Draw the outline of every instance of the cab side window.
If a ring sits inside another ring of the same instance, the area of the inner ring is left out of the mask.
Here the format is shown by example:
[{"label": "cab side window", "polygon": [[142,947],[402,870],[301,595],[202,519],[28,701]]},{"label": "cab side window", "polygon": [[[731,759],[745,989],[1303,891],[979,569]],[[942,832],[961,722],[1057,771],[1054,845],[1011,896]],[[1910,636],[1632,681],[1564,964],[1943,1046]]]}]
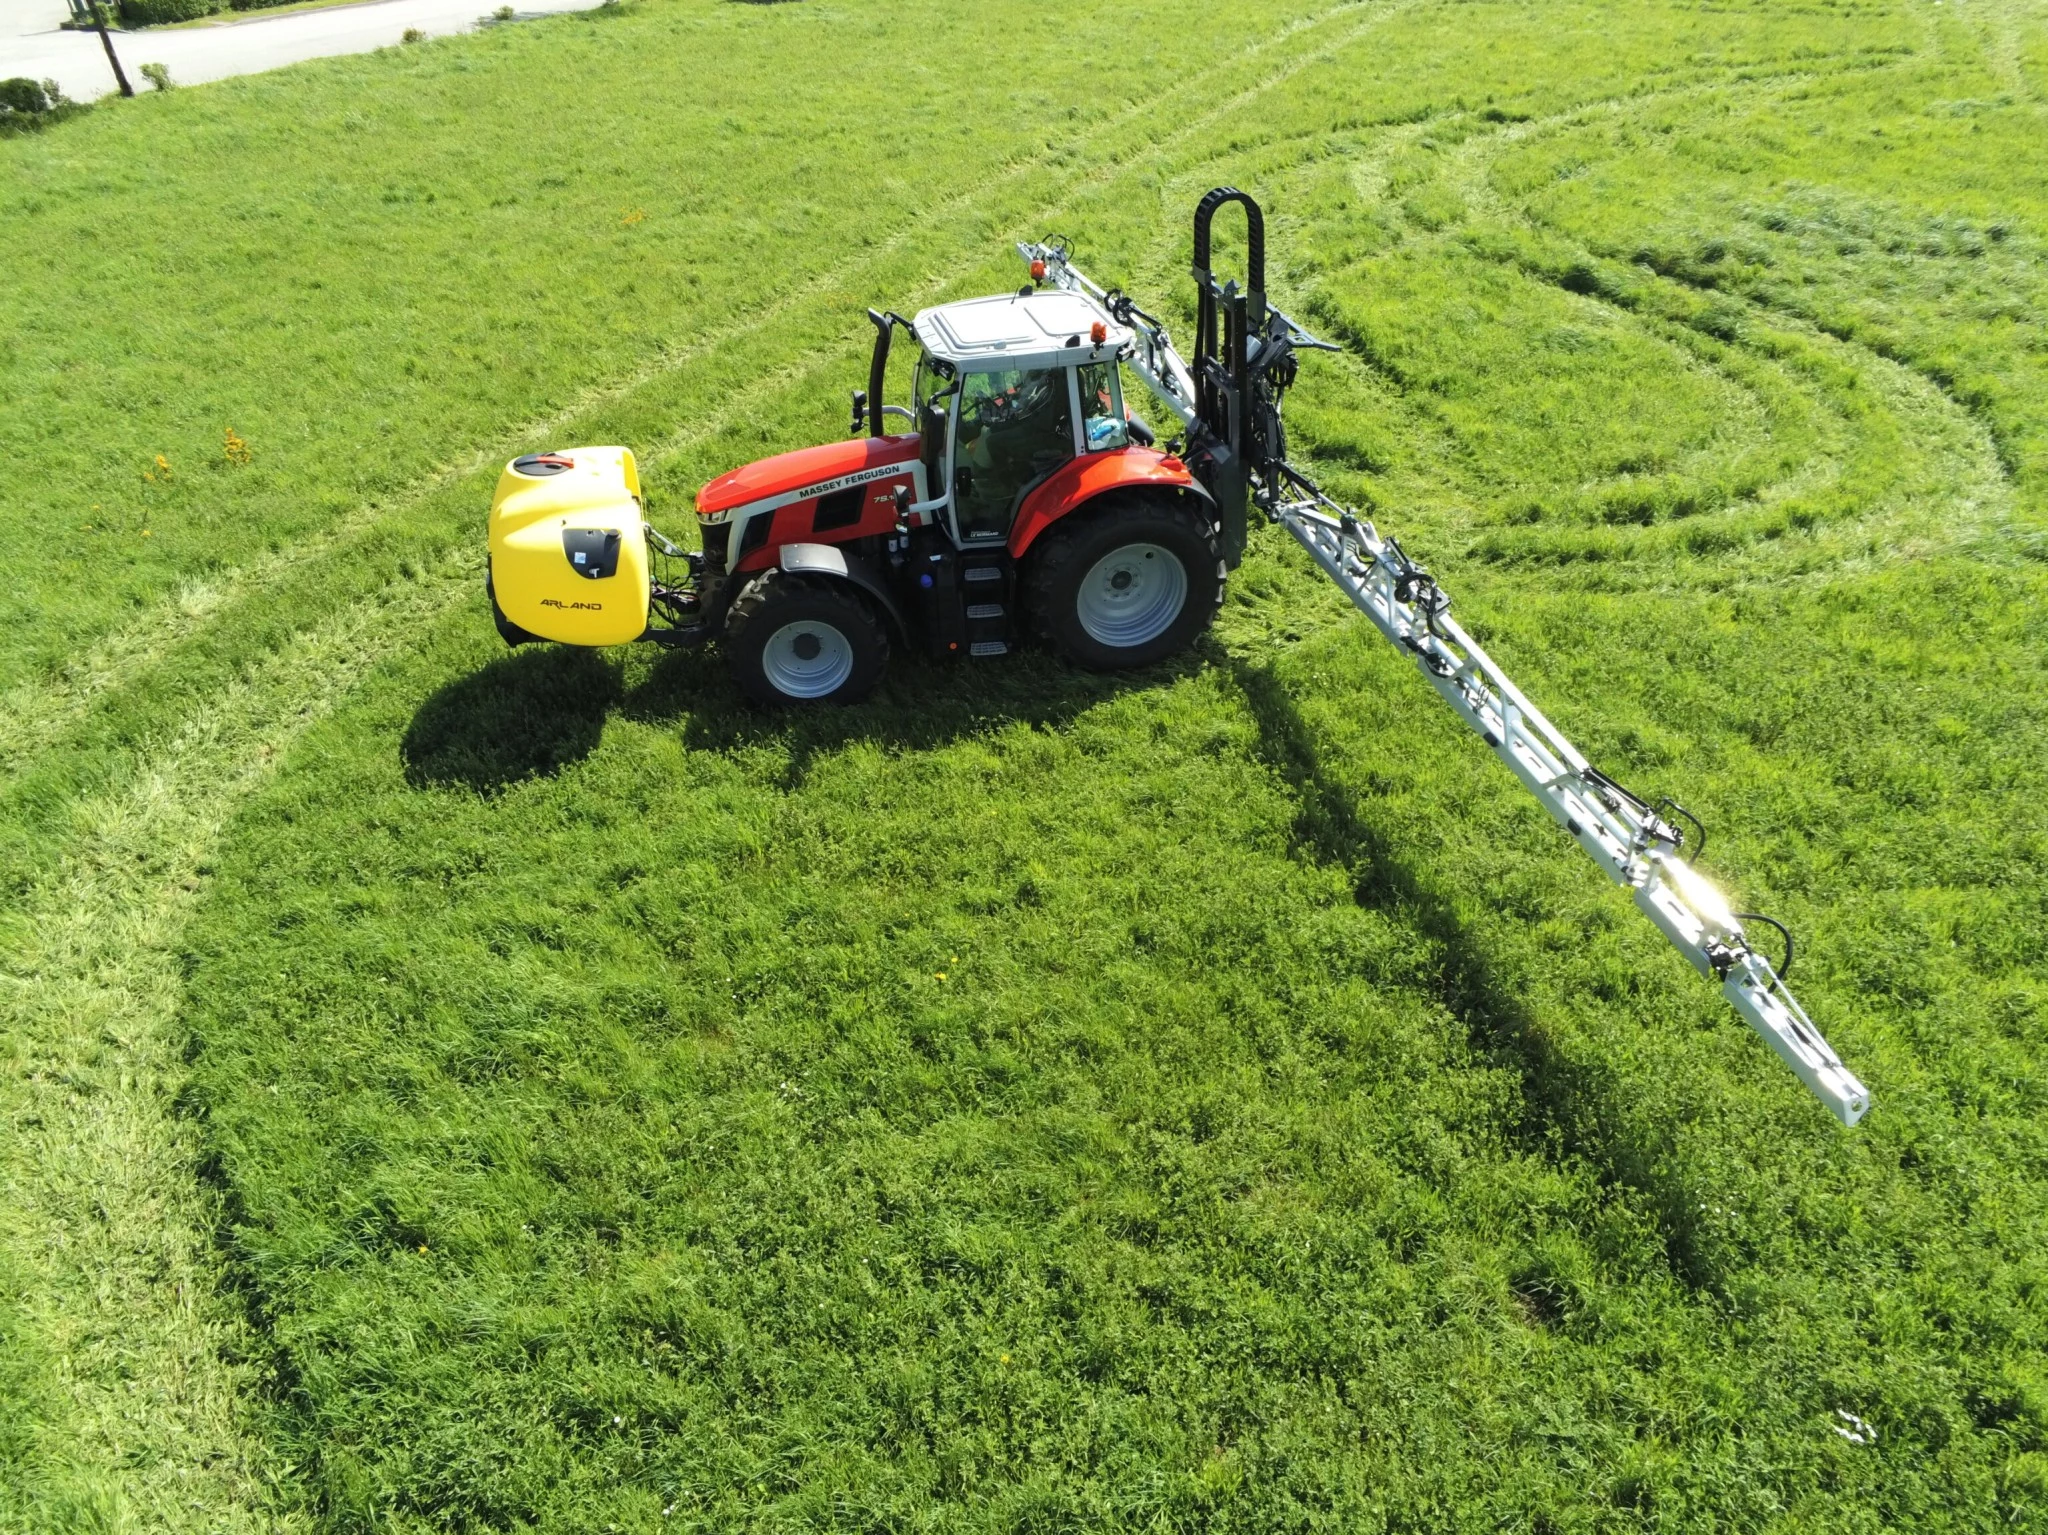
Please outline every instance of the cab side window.
[{"label": "cab side window", "polygon": [[927,494],[935,496],[944,492],[944,465],[952,399],[959,386],[957,376],[952,367],[925,354],[920,357],[913,380],[913,403],[917,413],[921,456],[926,472]]},{"label": "cab side window", "polygon": [[1114,362],[1082,364],[1077,370],[1080,404],[1088,451],[1095,452],[1127,447],[1131,441],[1120,391],[1119,370]]}]

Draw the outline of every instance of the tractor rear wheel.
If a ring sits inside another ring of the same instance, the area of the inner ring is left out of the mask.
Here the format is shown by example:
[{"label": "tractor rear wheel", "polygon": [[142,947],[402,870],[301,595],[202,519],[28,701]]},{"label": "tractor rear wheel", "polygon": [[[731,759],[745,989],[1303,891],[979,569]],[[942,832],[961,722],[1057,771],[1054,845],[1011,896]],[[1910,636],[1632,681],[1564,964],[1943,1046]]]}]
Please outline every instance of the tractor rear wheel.
[{"label": "tractor rear wheel", "polygon": [[1032,548],[1024,575],[1027,613],[1036,637],[1067,659],[1094,671],[1143,666],[1184,649],[1212,621],[1221,603],[1226,573],[1217,520],[1208,506],[1190,497],[1125,492],[1108,494],[1054,526]]},{"label": "tractor rear wheel", "polygon": [[769,705],[857,702],[873,690],[886,668],[889,652],[886,634],[866,600],[844,582],[771,570],[753,578],[731,604],[725,620],[723,644],[735,682],[752,701]]}]

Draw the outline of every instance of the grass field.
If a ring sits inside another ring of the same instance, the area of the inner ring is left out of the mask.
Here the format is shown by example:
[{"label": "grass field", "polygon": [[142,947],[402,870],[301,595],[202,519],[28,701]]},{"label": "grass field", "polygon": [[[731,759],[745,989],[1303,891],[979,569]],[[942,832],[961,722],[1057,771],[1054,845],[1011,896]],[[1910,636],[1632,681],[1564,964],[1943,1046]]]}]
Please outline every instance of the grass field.
[{"label": "grass field", "polygon": [[[1003,8],[632,0],[625,7],[136,100],[0,145],[0,551],[0,1040],[0,1528],[32,1530],[2048,1530],[2048,8],[2012,0],[1845,4],[1311,3]],[[481,513],[504,457],[572,441],[631,443],[671,533],[710,473],[842,431],[875,303],[901,309],[1014,284],[1010,239],[1067,232],[1090,270],[1181,314],[1192,202],[1219,181],[1254,189],[1270,211],[1275,298],[1345,345],[1308,363],[1289,420],[1319,472],[1439,571],[1467,625],[1598,763],[1705,816],[1715,871],[1800,933],[1799,993],[1876,1100],[1862,1128],[1841,1131],[1278,534],[1261,529],[1211,639],[1155,673],[1095,679],[1030,654],[975,669],[901,664],[871,704],[822,717],[749,712],[712,656],[502,650],[481,594]]]}]

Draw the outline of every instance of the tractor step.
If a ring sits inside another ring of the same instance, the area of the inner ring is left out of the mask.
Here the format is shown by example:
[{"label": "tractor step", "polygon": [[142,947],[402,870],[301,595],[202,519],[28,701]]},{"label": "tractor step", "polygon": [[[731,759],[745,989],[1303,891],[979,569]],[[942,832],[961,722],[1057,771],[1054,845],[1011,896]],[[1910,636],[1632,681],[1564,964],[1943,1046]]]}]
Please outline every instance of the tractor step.
[{"label": "tractor step", "polygon": [[1008,653],[1019,636],[1012,617],[1014,570],[1007,554],[999,549],[959,554],[941,547],[921,558],[914,568],[926,642],[934,656],[956,655],[991,656]]}]

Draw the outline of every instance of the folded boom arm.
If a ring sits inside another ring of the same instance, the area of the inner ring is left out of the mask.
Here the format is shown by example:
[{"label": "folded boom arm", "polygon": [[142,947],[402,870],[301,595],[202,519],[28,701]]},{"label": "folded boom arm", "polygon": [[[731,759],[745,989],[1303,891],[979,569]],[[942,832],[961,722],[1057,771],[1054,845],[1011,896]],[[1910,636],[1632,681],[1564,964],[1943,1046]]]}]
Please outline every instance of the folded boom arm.
[{"label": "folded boom arm", "polygon": [[[1037,280],[1093,297],[1134,334],[1123,361],[1181,422],[1189,461],[1202,469],[1228,524],[1248,500],[1288,532],[1385,637],[1409,654],[1424,677],[1611,880],[1629,890],[1637,906],[1845,1125],[1855,1125],[1870,1105],[1867,1089],[1836,1056],[1783,982],[1792,955],[1789,933],[1783,967],[1776,967],[1747,940],[1743,921],[1771,920],[1733,912],[1722,893],[1684,857],[1684,832],[1662,813],[1693,819],[1670,800],[1652,807],[1593,767],[1449,614],[1449,598],[1425,571],[1368,520],[1333,500],[1287,459],[1278,406],[1294,376],[1298,349],[1331,349],[1264,301],[1262,219],[1247,195],[1218,188],[1197,210],[1195,275],[1204,299],[1194,366],[1180,356],[1164,326],[1117,291],[1103,289],[1075,268],[1063,243],[1019,244]],[[1217,207],[1231,200],[1245,204],[1253,238],[1249,288],[1217,284],[1208,267],[1208,221]]]}]

